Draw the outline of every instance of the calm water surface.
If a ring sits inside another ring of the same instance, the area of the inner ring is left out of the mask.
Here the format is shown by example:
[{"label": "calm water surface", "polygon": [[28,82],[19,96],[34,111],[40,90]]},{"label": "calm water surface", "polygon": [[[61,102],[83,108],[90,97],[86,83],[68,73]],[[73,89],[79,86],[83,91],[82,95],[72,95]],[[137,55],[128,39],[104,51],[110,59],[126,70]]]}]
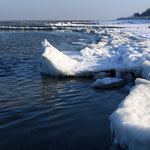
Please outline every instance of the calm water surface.
[{"label": "calm water surface", "polygon": [[79,33],[45,32],[21,32],[0,32],[0,150],[80,150],[109,150],[111,145],[109,122],[109,116],[117,107],[120,102],[128,93],[122,90],[115,89],[109,90],[96,90],[91,87],[93,80],[81,78],[75,79],[58,79],[40,75],[40,69],[41,43],[45,38],[49,41],[56,47],[63,51],[66,50],[76,51],[83,48],[83,46],[77,45],[73,45],[71,44],[79,39],[84,39],[87,43],[92,41],[93,37]]}]

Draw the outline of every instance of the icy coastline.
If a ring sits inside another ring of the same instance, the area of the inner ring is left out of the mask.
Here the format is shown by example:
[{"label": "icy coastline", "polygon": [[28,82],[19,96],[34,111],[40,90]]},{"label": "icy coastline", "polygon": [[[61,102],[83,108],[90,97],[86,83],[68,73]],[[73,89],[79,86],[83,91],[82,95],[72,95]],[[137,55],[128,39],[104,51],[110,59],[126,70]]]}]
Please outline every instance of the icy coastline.
[{"label": "icy coastline", "polygon": [[[124,32],[121,30],[101,30],[95,32],[98,36],[97,35],[98,43],[94,42],[90,44],[87,44],[87,46],[79,52],[73,53],[62,52],[54,47],[46,40],[42,43],[42,72],[51,74],[49,75],[58,76],[58,74],[64,76],[88,76],[88,74],[105,71],[115,70],[115,77],[121,77],[126,75],[129,76],[131,75],[135,77],[142,77],[150,80],[150,74],[149,76],[150,68],[149,70],[150,62],[150,57],[149,53],[150,45],[150,39],[143,38],[143,35],[136,35],[128,31]],[[52,63],[50,68],[50,64],[49,65],[47,63]],[[51,70],[58,70],[57,72]]]},{"label": "icy coastline", "polygon": [[149,29],[146,24],[141,25],[141,24],[134,25],[134,28],[110,29],[91,29],[89,33],[91,32],[96,35],[96,41],[88,45],[83,49],[76,53],[72,53],[62,52],[57,49],[50,44],[47,40],[43,41],[42,46],[42,54],[41,58],[42,66],[42,72],[58,77],[59,76],[72,76],[76,77],[81,76],[92,76],[96,81],[92,86],[102,88],[108,88],[117,87],[129,82],[135,80],[135,86],[131,90],[128,96],[121,102],[116,111],[111,114],[110,119],[110,124],[112,136],[114,143],[119,144],[123,148],[131,150],[150,150],[150,138],[149,134],[150,130],[150,113],[149,109],[150,103],[150,63],[150,33]]}]

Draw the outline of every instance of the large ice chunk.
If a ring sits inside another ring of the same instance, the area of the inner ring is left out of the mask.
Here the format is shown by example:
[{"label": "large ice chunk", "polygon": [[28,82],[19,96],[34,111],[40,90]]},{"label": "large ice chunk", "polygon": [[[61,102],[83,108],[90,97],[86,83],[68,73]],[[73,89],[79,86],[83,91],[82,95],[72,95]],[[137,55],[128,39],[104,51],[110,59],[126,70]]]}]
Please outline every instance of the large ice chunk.
[{"label": "large ice chunk", "polygon": [[118,109],[110,116],[111,126],[111,132],[114,138],[114,141],[118,143],[122,148],[126,148],[129,150],[150,150],[150,85],[148,84],[138,84],[131,90],[129,95],[122,101],[118,107]]},{"label": "large ice chunk", "polygon": [[41,63],[42,67],[42,72],[45,73],[56,76],[62,75],[66,75],[71,76],[75,74],[74,70],[76,66],[78,63],[77,61],[72,59],[68,56],[64,54],[51,45],[46,39],[43,43],[42,41],[42,59]]},{"label": "large ice chunk", "polygon": [[[42,45],[42,53],[43,51],[42,58],[42,72],[45,73],[56,76],[62,75],[81,76],[87,76],[99,72],[106,72],[109,70],[116,70],[116,76],[119,77],[119,72],[122,73],[120,77],[127,81],[135,79],[134,77],[141,77],[150,80],[150,57],[149,53],[150,45],[150,36],[148,40],[147,36],[150,35],[140,33],[139,34],[132,33],[132,31],[127,31],[127,29],[107,30],[102,30],[98,31],[93,29],[93,31],[96,35],[95,40],[97,36],[100,40],[96,42],[87,43],[86,47],[81,50],[77,52],[70,51],[65,52],[61,52],[50,44],[50,43],[45,40]],[[126,77],[127,78],[123,78],[125,73]],[[149,34],[149,30],[145,30],[148,32]]]}]

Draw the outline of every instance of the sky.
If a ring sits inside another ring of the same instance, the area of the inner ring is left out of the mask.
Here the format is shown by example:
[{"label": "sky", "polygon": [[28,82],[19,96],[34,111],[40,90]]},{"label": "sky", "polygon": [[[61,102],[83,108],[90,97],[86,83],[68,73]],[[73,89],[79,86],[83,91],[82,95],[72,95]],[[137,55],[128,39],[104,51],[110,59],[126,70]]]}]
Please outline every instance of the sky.
[{"label": "sky", "polygon": [[120,17],[126,17],[130,16],[134,13],[138,12],[140,13],[144,11],[148,8],[150,8],[150,0],[0,0],[0,20],[105,20],[116,19]]}]

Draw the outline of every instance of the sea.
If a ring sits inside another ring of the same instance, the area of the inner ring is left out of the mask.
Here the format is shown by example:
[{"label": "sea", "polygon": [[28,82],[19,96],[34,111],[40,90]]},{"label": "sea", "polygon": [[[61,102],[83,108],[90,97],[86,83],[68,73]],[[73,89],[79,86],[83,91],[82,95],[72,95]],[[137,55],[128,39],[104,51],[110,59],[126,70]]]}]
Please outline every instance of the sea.
[{"label": "sea", "polygon": [[[41,73],[41,43],[46,39],[54,46],[61,51],[69,51],[74,52],[79,51],[85,47],[87,43],[92,43],[95,37],[95,33],[88,34],[84,31],[86,26],[89,25],[93,28],[97,28],[98,21],[69,21],[62,21],[61,23],[58,21],[1,21],[0,24],[0,150],[107,150],[112,149],[112,142],[111,137],[109,116],[115,111],[121,101],[128,95],[129,91],[122,88],[102,89],[94,89],[92,85],[93,83],[93,78],[87,77],[80,77],[74,78],[72,77],[58,78],[47,75]],[[85,44],[74,43],[72,42],[81,41],[80,38]],[[70,23],[79,25],[77,31],[75,25],[70,25]]]}]

